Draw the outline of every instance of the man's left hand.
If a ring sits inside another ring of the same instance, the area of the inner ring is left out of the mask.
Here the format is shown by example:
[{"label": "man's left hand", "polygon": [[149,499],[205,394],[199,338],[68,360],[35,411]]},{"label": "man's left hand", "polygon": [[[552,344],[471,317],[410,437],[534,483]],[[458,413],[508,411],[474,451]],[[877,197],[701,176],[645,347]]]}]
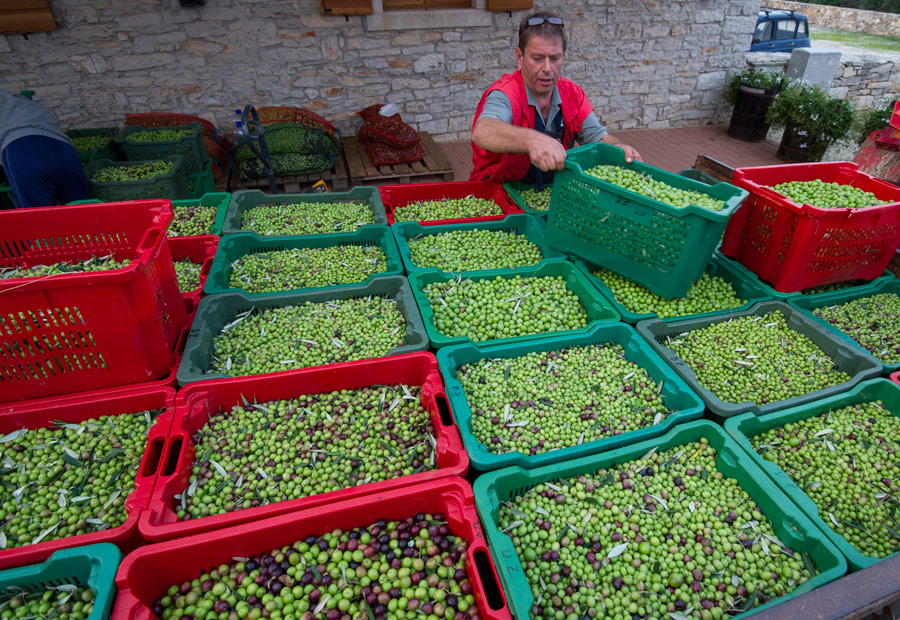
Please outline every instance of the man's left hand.
[{"label": "man's left hand", "polygon": [[637,161],[644,162],[641,156],[633,147],[623,144],[619,144],[620,148],[622,148],[625,157],[626,163],[632,163],[633,161]]}]

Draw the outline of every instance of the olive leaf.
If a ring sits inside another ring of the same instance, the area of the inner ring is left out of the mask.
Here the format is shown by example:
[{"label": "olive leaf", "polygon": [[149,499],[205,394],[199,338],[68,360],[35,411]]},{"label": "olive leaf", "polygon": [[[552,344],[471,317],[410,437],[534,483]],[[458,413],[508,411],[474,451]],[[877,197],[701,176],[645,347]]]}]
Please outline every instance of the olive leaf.
[{"label": "olive leaf", "polygon": [[625,552],[628,546],[628,542],[617,545],[611,549],[607,556],[608,559],[612,559],[617,557]]}]

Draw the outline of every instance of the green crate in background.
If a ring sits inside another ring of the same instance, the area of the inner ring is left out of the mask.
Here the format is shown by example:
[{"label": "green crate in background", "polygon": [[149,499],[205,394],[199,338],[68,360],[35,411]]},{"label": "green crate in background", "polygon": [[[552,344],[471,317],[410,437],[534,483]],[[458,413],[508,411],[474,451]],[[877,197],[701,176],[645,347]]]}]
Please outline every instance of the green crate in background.
[{"label": "green crate in background", "polygon": [[13,196],[11,187],[7,184],[0,184],[0,210],[14,209],[16,206]]},{"label": "green crate in background", "polygon": [[[555,335],[522,343],[487,346],[465,344],[439,349],[437,358],[455,420],[473,468],[479,471],[489,471],[511,466],[533,469],[611,450],[660,435],[679,424],[700,418],[704,410],[703,402],[628,324],[616,323],[596,325],[584,334]],[[500,364],[505,359],[521,357],[531,352],[544,352],[597,344],[618,344],[624,348],[626,358],[644,368],[657,384],[661,383],[665,406],[675,411],[659,424],[591,442],[550,451],[532,456],[519,451],[497,454],[475,437],[471,422],[473,414],[463,387],[458,378],[458,371],[461,366],[487,359],[497,360]]]},{"label": "green crate in background", "polygon": [[[114,141],[117,146],[129,161],[136,161],[166,159],[174,154],[183,156],[185,174],[193,174],[202,173],[206,166],[208,159],[201,123],[190,123],[182,126],[164,127],[156,127],[126,126],[119,132]],[[135,133],[174,130],[184,130],[191,129],[192,133],[175,140],[154,142],[133,142],[128,140],[128,136]]]},{"label": "green crate in background", "polygon": [[[617,322],[620,317],[613,308],[588,281],[585,275],[576,268],[574,264],[566,260],[554,259],[537,266],[518,268],[514,270],[488,270],[465,273],[465,279],[476,281],[500,277],[506,279],[518,277],[524,278],[545,277],[563,277],[566,283],[567,288],[578,297],[583,308],[587,314],[588,323],[584,328],[553,332],[545,332],[509,338],[480,341],[478,345],[518,343],[548,336],[557,337],[575,333],[583,333],[594,323],[608,323]],[[464,277],[457,275],[444,273],[437,270],[428,270],[410,274],[409,281],[424,322],[432,346],[438,348],[455,344],[473,343],[472,339],[464,336],[447,336],[439,332],[434,323],[434,313],[424,289],[428,284]]]},{"label": "green crate in background", "polygon": [[409,245],[410,240],[420,236],[441,234],[461,230],[482,230],[503,231],[523,236],[529,241],[537,246],[543,257],[542,262],[547,259],[564,258],[563,254],[549,247],[544,240],[544,231],[542,223],[538,219],[526,214],[513,214],[501,220],[442,225],[423,225],[418,222],[397,222],[391,226],[395,238],[407,273],[419,272],[428,269],[436,269],[436,267],[417,265],[413,262]]},{"label": "green crate in background", "polygon": [[521,495],[540,483],[591,473],[625,462],[639,459],[652,449],[661,451],[705,438],[718,453],[717,468],[725,476],[735,479],[757,504],[760,510],[771,522],[777,537],[793,550],[809,554],[818,574],[786,596],[769,602],[740,617],[746,616],[812,590],[844,575],[847,570],[847,564],[840,552],[801,510],[770,480],[723,429],[710,421],[695,421],[677,426],[663,436],[600,454],[572,460],[531,470],[511,467],[481,475],[474,483],[476,506],[514,618],[524,620],[531,617],[531,609],[534,602],[530,587],[510,537],[499,530],[497,520],[500,503]]},{"label": "green crate in background", "polygon": [[[515,182],[507,182],[503,183],[503,187],[507,194],[513,201],[518,206],[525,212],[529,214],[546,217],[549,212],[549,206],[547,210],[536,209],[527,204],[521,192],[528,189],[536,189],[535,185],[529,184],[519,181]],[[544,184],[544,191],[551,192],[553,187],[552,183]]]},{"label": "green crate in background", "polygon": [[65,132],[70,139],[74,138],[104,136],[110,139],[104,146],[85,151],[78,151],[79,156],[83,165],[97,159],[106,159],[115,161],[120,159],[119,153],[115,148],[113,142],[114,139],[120,131],[120,127],[102,127],[100,128],[78,129],[70,129]]},{"label": "green crate in background", "polygon": [[[747,280],[735,269],[728,263],[720,259],[717,255],[713,255],[706,267],[705,272],[714,277],[719,277],[731,284],[740,298],[746,302],[736,308],[661,319],[668,322],[690,318],[701,318],[726,313],[739,312],[748,309],[756,302],[772,300],[772,296],[767,293],[761,285]],[[585,274],[593,285],[598,289],[605,299],[611,303],[627,323],[635,324],[643,320],[657,318],[656,313],[645,313],[641,314],[630,311],[617,301],[613,292],[602,280],[592,273],[600,268],[589,262],[575,260],[576,264]]]},{"label": "green crate in background", "polygon": [[[760,287],[769,295],[776,300],[787,301],[797,298],[811,296],[803,291],[799,291],[788,293],[777,291],[768,283],[758,278],[758,276],[736,260],[725,256],[718,248],[714,256],[721,262],[727,265],[732,269],[739,273],[743,279]],[[861,291],[870,289],[874,286],[881,282],[895,279],[894,273],[886,269],[881,276],[870,281],[854,286],[839,290],[839,292],[847,293],[859,290]],[[822,293],[816,293],[817,296]]]},{"label": "green crate in background", "polygon": [[212,169],[212,160],[208,159],[202,172],[187,175],[188,190],[193,198],[199,198],[206,194],[215,192],[216,187]]},{"label": "green crate in background", "polygon": [[812,403],[761,416],[746,413],[727,420],[724,425],[726,431],[752,459],[755,465],[767,474],[825,534],[846,558],[852,570],[861,570],[883,559],[864,555],[833,529],[828,519],[820,515],[818,507],[792,479],[775,463],[765,459],[754,450],[749,439],[768,430],[856,404],[881,400],[892,416],[900,416],[900,386],[886,379],[874,379],[859,384],[847,392],[831,396]]},{"label": "green crate in background", "polygon": [[172,200],[190,198],[181,155],[175,155],[164,159],[174,163],[172,170],[166,174],[162,174],[146,180],[106,182],[95,182],[90,179],[96,171],[110,167],[127,167],[145,163],[146,161],[114,162],[109,160],[95,160],[87,164],[85,171],[88,181],[90,192],[93,197],[103,202],[116,202],[159,198]]},{"label": "green crate in background", "polygon": [[116,595],[115,576],[122,557],[121,551],[112,543],[99,543],[91,545],[75,547],[56,551],[42,563],[19,567],[0,572],[0,589],[4,592],[13,591],[40,592],[60,586],[70,584],[82,586],[87,585],[94,591],[95,595],[92,612],[86,620],[105,620],[109,618]]},{"label": "green crate in background", "polygon": [[[666,298],[682,297],[704,270],[730,218],[747,196],[747,191],[725,183],[710,186],[636,161],[626,165],[622,148],[602,143],[594,143],[568,151],[564,169],[555,173],[551,206],[546,229],[546,240],[552,246],[569,254],[608,268]],[[584,170],[607,164],[630,168],[673,187],[700,192],[725,202],[725,208],[716,212],[693,205],[683,208],[676,208],[585,174]]]},{"label": "green crate in background", "polygon": [[[358,186],[348,191],[317,194],[266,194],[260,190],[240,190],[233,193],[223,226],[223,234],[243,233],[256,234],[242,229],[243,212],[265,203],[283,202],[292,204],[301,203],[328,203],[340,201],[359,201],[366,202],[371,210],[374,221],[372,225],[388,226],[388,222],[383,203],[377,188],[366,186]],[[271,236],[284,236],[279,234]]]},{"label": "green crate in background", "polygon": [[[369,226],[352,233],[297,237],[268,237],[262,239],[253,234],[245,233],[225,236],[220,242],[204,288],[204,293],[208,295],[220,293],[240,292],[252,298],[265,298],[298,291],[330,290],[350,286],[364,285],[376,277],[391,275],[403,275],[402,262],[390,229],[384,226]],[[386,258],[386,271],[374,274],[359,282],[301,289],[294,289],[277,292],[253,294],[238,288],[233,288],[229,286],[233,263],[242,257],[251,254],[297,249],[334,247],[343,245],[378,246]]]},{"label": "green crate in background", "polygon": [[399,276],[383,276],[374,278],[365,285],[354,285],[336,289],[286,293],[265,297],[250,297],[241,293],[227,293],[204,297],[198,307],[177,373],[177,380],[180,387],[196,381],[228,377],[224,374],[206,374],[212,353],[214,339],[229,322],[239,313],[256,308],[263,309],[300,305],[306,302],[321,303],[332,300],[366,297],[374,295],[396,299],[398,308],[406,319],[405,345],[393,348],[388,355],[428,350],[429,343],[422,320],[406,278]]},{"label": "green crate in background", "polygon": [[[837,305],[880,294],[892,294],[900,297],[900,280],[893,278],[879,278],[880,281],[869,286],[791,298],[788,303],[792,306],[801,310],[813,321],[852,345],[863,351],[866,351],[856,340],[829,322],[814,315],[813,311],[818,308]],[[900,369],[900,363],[888,363],[880,362],[883,373],[887,375]],[[894,330],[900,330],[900,321],[893,325]]]},{"label": "green crate in background", "polygon": [[[762,415],[818,400],[846,391],[865,379],[876,377],[881,373],[881,364],[858,347],[847,342],[810,318],[802,311],[779,301],[758,302],[748,310],[729,314],[667,322],[657,319],[642,321],[635,328],[704,401],[709,409],[717,416],[725,418],[747,412]],[[793,398],[764,404],[748,401],[741,403],[725,402],[701,385],[693,369],[665,344],[668,337],[673,337],[736,317],[760,316],[775,311],[782,313],[789,328],[807,337],[833,361],[837,369],[848,374],[851,378],[847,382]]]},{"label": "green crate in background", "polygon": [[209,231],[209,234],[222,236],[222,227],[231,198],[231,194],[225,192],[215,193],[205,193],[202,197],[173,201],[173,208],[196,206],[212,206],[217,208],[217,212],[215,220]]}]

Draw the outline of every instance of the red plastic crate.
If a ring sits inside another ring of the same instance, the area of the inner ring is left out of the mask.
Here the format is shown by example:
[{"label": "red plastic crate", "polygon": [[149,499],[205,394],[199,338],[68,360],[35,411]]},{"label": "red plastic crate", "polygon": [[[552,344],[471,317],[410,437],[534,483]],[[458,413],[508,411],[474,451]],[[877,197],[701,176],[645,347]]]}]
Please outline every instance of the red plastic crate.
[{"label": "red plastic crate", "polygon": [[899,371],[890,375],[889,379],[895,382],[895,383],[900,384],[900,371]]},{"label": "red plastic crate", "polygon": [[127,388],[114,388],[73,396],[61,396],[25,402],[0,405],[0,436],[22,428],[34,429],[49,426],[58,420],[70,423],[77,423],[101,416],[134,413],[149,409],[165,408],[166,412],[159,416],[149,433],[145,450],[135,481],[135,488],[124,501],[128,517],[124,524],[107,530],[41,542],[33,545],[0,550],[0,569],[41,562],[60,549],[102,542],[115,543],[125,554],[135,547],[138,530],[138,517],[149,501],[175,410],[175,390],[170,387],[154,386],[132,386]]},{"label": "red plastic crate", "polygon": [[130,265],[119,270],[2,280],[0,285],[0,402],[23,400],[145,382],[163,377],[172,367],[174,346],[185,320],[185,308],[177,283],[165,232],[173,216],[171,203],[163,199],[122,203],[90,204],[15,210],[0,212],[0,267],[54,263],[66,260],[85,260],[94,255],[113,254],[117,260],[130,259]]},{"label": "red plastic crate", "polygon": [[506,193],[501,184],[486,182],[449,182],[447,183],[432,183],[380,186],[379,191],[385,209],[389,225],[395,223],[393,212],[396,208],[405,206],[414,202],[452,198],[463,198],[469,196],[492,200],[499,205],[503,215],[466,218],[420,221],[422,225],[458,224],[463,223],[500,220],[511,214],[523,212]]},{"label": "red plastic crate", "polygon": [[151,607],[169,586],[199,577],[202,573],[222,563],[231,563],[234,557],[246,557],[292,543],[309,535],[320,535],[338,528],[347,529],[366,526],[380,519],[399,520],[419,512],[444,513],[452,533],[468,541],[467,570],[482,618],[505,620],[511,616],[474,507],[474,497],[470,485],[459,478],[446,478],[362,496],[331,504],[186,538],[143,547],[125,558],[116,576],[117,598],[111,620],[148,620],[154,618]]},{"label": "red plastic crate", "polygon": [[[469,461],[453,419],[434,354],[420,352],[373,360],[365,360],[257,376],[192,383],[178,392],[177,410],[164,456],[167,467],[160,475],[147,510],[141,516],[139,528],[143,537],[149,541],[160,541],[205,532],[281,514],[414,483],[464,475],[468,469]],[[427,404],[435,434],[437,469],[395,479],[376,482],[313,496],[197,519],[179,521],[173,509],[177,501],[173,496],[187,489],[195,455],[192,435],[208,422],[210,415],[243,403],[243,399],[259,402],[295,397],[300,395],[363,387],[371,385],[398,383],[423,386],[422,397]]]},{"label": "red plastic crate", "polygon": [[200,286],[192,291],[182,292],[183,298],[192,300],[194,308],[203,296],[203,287],[212,265],[218,245],[220,237],[216,235],[203,235],[205,236],[181,237],[173,237],[167,239],[173,261],[189,259],[194,263],[201,264],[200,279]]},{"label": "red plastic crate", "polygon": [[[736,169],[732,183],[749,191],[750,195],[730,220],[720,251],[727,256],[736,259],[780,292],[791,292],[822,285],[857,279],[870,280],[881,276],[900,244],[900,188],[859,171],[855,162],[825,162]],[[808,204],[798,205],[766,186],[789,181],[810,181],[815,179],[851,185],[892,203],[860,209],[819,209]]]}]

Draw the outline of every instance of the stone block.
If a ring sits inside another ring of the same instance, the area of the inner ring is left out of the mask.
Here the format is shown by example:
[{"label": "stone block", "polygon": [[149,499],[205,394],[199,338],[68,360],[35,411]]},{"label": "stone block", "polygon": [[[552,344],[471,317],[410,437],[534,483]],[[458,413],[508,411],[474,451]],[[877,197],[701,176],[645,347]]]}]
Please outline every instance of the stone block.
[{"label": "stone block", "polygon": [[111,67],[104,57],[95,53],[88,56],[72,56],[71,62],[76,71],[80,73],[97,74],[107,73]]},{"label": "stone block", "polygon": [[169,53],[158,53],[156,54],[144,54],[138,55],[118,56],[113,58],[113,67],[115,71],[142,71],[150,68],[171,65],[177,62],[176,56]]}]

